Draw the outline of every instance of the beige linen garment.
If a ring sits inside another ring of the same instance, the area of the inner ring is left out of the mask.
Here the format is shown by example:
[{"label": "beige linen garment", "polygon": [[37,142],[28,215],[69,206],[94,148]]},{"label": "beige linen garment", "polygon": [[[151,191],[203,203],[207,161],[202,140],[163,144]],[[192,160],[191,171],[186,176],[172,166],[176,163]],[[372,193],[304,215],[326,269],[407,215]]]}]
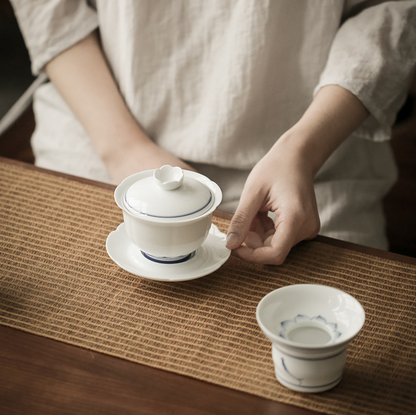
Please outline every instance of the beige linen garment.
[{"label": "beige linen garment", "polygon": [[[91,2],[80,0],[11,0],[31,54],[33,73],[40,73],[48,61],[99,27],[104,52],[120,90],[131,112],[149,135],[160,146],[187,161],[219,183],[224,193],[223,209],[234,211],[248,172],[267,152],[280,135],[296,123],[311,102],[315,92],[325,85],[337,83],[357,95],[371,112],[371,117],[331,157],[317,175],[315,187],[322,225],[321,234],[386,249],[381,199],[395,180],[396,171],[387,140],[397,112],[404,99],[415,66],[416,44],[416,1],[395,2],[324,0],[98,0]],[[35,98],[36,128],[32,141],[37,165],[103,181],[111,180],[85,132],[52,84],[48,82],[38,90]]]}]

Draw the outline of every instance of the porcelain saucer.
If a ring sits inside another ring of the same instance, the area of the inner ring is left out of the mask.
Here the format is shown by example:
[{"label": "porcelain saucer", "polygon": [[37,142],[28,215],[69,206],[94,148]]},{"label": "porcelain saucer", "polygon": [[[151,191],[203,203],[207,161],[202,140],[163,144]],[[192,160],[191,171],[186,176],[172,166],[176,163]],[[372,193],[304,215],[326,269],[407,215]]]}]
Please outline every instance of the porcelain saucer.
[{"label": "porcelain saucer", "polygon": [[146,258],[138,247],[132,243],[127,234],[124,222],[117,229],[108,235],[106,243],[106,248],[109,256],[115,263],[125,270],[135,275],[149,279],[161,281],[177,282],[195,279],[205,276],[212,273],[219,268],[226,262],[230,255],[231,251],[225,247],[226,235],[219,230],[213,223],[207,238],[205,241],[190,259],[184,262],[172,264],[158,263]]}]

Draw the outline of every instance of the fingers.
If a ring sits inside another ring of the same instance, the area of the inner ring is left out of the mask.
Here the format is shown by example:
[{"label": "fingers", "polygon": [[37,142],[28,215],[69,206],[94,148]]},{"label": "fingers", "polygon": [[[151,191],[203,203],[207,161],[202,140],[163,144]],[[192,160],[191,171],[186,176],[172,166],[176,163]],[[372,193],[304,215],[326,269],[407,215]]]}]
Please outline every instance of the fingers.
[{"label": "fingers", "polygon": [[[309,170],[297,169],[298,163],[288,163],[285,158],[268,156],[266,155],[256,166],[249,175],[238,206],[229,227],[226,246],[237,256],[246,261],[263,264],[282,264],[293,246],[301,240],[314,237],[319,229],[319,218],[313,184],[313,179]],[[274,222],[268,217],[267,210],[272,210],[275,214]]]},{"label": "fingers", "polygon": [[247,236],[244,242],[247,247],[254,249],[256,249],[264,246],[264,241],[260,235],[258,233],[250,231],[251,232],[248,232]]},{"label": "fingers", "polygon": [[[278,227],[275,233],[270,235],[261,245],[253,243],[246,243],[247,246],[243,246],[233,251],[233,254],[243,260],[254,263],[272,265],[281,265],[285,260],[291,249],[297,242],[291,226],[282,222]],[[255,238],[251,237],[252,242],[256,240]]]},{"label": "fingers", "polygon": [[252,231],[248,233],[245,246],[241,246],[233,251],[234,255],[245,261],[259,264],[280,265],[284,262],[292,247],[301,241],[307,239],[311,239],[316,236],[319,230],[319,215],[312,217],[306,216],[302,219],[302,215],[292,215],[276,223],[276,230],[262,231],[262,237],[257,233]]},{"label": "fingers", "polygon": [[275,226],[274,222],[268,215],[269,212],[258,212],[255,217],[251,224],[250,231],[251,231],[255,232],[261,236],[264,241],[268,237],[265,235],[271,232],[274,233],[275,231]]},{"label": "fingers", "polygon": [[263,202],[263,198],[257,192],[253,195],[247,196],[251,191],[243,191],[239,205],[232,219],[228,230],[226,247],[230,249],[235,249],[241,246],[241,245],[245,240],[249,232],[252,223]]}]

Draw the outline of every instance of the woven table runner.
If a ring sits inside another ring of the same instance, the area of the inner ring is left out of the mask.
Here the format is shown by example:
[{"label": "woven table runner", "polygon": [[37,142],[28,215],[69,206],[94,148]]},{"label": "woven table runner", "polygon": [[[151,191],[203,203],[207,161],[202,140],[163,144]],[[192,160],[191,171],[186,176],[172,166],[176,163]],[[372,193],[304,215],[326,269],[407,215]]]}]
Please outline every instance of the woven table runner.
[{"label": "woven table runner", "polygon": [[[276,267],[251,265],[232,257],[216,272],[206,277],[186,282],[172,283],[151,281],[130,274],[117,266],[108,256],[105,247],[107,235],[122,222],[122,213],[115,203],[111,190],[15,165],[0,163],[0,324],[147,365],[192,377],[281,402],[329,414],[415,414],[416,400],[414,390],[416,378],[416,305],[416,265],[380,258],[314,241],[302,243],[293,249],[283,266]],[[304,394],[291,391],[280,385],[275,378],[270,344],[258,327],[255,317],[256,306],[265,294],[282,286],[300,283],[312,283],[328,285],[348,292],[360,301],[366,312],[366,322],[359,336],[350,344],[343,379],[336,388],[322,394]],[[213,222],[225,232],[229,222],[215,217]]]}]

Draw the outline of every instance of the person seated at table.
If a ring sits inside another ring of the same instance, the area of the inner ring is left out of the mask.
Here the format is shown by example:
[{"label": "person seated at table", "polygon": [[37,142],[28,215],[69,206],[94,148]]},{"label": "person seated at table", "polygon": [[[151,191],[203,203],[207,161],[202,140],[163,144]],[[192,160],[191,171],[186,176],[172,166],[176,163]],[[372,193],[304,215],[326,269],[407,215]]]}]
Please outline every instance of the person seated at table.
[{"label": "person seated at table", "polygon": [[[381,201],[396,179],[396,168],[388,141],[396,114],[404,100],[415,68],[416,6],[414,1],[363,1],[233,0],[133,1],[40,0],[36,2],[11,0],[31,56],[33,74],[45,71],[51,81],[37,89],[34,101],[36,124],[32,144],[38,166],[116,184],[132,173],[169,164],[197,170],[219,184],[225,194],[221,209],[235,213],[229,229],[227,246],[243,260],[269,264],[281,264],[293,246],[302,240],[315,237],[317,233],[378,248],[388,249]],[[267,213],[274,212],[274,221]]]}]

